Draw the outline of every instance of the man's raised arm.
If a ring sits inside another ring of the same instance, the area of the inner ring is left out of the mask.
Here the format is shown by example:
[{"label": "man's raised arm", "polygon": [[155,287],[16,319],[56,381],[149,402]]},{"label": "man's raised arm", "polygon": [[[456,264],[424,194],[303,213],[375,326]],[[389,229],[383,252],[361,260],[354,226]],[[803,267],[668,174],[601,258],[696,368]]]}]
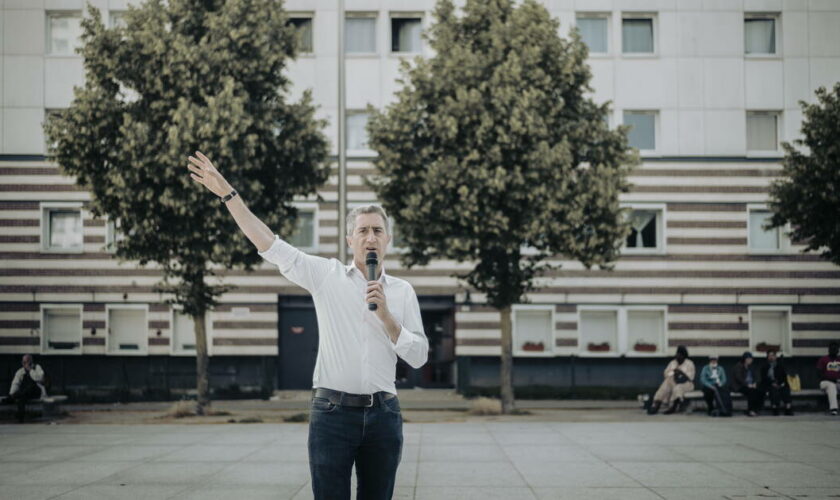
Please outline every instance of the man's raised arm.
[{"label": "man's raised arm", "polygon": [[[264,252],[270,248],[275,240],[274,233],[258,218],[250,211],[238,194],[234,194],[225,204],[239,227],[250,241],[254,244],[259,252]],[[198,183],[203,185],[221,199],[228,196],[235,191],[205,155],[196,150],[196,157],[190,156],[188,167],[191,172],[191,178]]]}]

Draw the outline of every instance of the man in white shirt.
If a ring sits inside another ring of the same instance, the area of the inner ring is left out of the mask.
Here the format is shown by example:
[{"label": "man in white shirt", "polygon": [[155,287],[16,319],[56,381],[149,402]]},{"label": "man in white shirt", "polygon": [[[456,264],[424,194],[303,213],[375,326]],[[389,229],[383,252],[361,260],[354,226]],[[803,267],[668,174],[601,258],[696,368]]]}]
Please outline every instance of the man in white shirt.
[{"label": "man in white shirt", "polygon": [[[387,215],[381,207],[374,205],[355,209],[348,216],[347,243],[353,251],[353,264],[345,265],[337,260],[307,255],[279,238],[253,214],[206,156],[196,151],[196,157],[190,157],[191,177],[221,198],[242,231],[256,247],[263,258],[276,265],[283,275],[312,294],[318,319],[319,346],[314,373],[308,444],[313,493],[316,500],[333,499],[349,500],[351,472],[355,463],[357,478],[357,499],[388,499],[392,496],[403,443],[402,419],[394,381],[397,355],[417,369],[427,362],[428,341],[424,333],[417,298],[411,284],[386,274],[382,264],[390,237]],[[376,280],[370,281],[366,277],[365,258],[370,251],[377,255]],[[375,304],[377,309],[370,311],[368,304]]]},{"label": "man in white shirt", "polygon": [[40,365],[34,363],[32,356],[26,353],[22,358],[21,362],[22,366],[15,374],[9,390],[9,398],[10,402],[14,402],[18,404],[17,419],[22,423],[25,415],[25,403],[30,400],[42,399],[46,397],[46,390],[43,384],[44,380],[44,372]]}]

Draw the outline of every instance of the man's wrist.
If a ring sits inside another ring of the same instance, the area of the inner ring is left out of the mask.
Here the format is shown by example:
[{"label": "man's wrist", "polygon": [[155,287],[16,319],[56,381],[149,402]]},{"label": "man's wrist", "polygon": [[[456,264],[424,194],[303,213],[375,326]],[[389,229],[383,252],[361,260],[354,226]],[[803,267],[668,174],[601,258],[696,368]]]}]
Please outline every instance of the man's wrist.
[{"label": "man's wrist", "polygon": [[225,204],[232,199],[238,195],[237,191],[233,189],[231,189],[229,193],[226,195],[222,197],[220,197],[220,203]]}]

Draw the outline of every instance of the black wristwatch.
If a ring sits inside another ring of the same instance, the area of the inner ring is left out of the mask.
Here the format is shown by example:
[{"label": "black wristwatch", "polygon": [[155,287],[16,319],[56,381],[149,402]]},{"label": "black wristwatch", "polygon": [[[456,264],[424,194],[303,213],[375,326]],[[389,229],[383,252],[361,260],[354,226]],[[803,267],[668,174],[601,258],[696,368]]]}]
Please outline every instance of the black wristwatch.
[{"label": "black wristwatch", "polygon": [[234,190],[233,189],[230,193],[220,199],[220,203],[224,204],[239,194]]}]

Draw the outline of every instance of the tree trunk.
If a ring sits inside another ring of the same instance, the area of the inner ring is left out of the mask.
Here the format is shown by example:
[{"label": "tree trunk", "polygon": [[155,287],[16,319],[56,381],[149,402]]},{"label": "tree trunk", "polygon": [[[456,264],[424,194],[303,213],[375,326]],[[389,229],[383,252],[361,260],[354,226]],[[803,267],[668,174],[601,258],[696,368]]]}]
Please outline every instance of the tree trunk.
[{"label": "tree trunk", "polygon": [[500,380],[500,391],[502,411],[503,414],[510,414],[514,409],[514,401],[512,359],[512,332],[511,309],[510,305],[500,310],[501,316],[501,357]]},{"label": "tree trunk", "polygon": [[205,313],[193,317],[194,323],[196,354],[196,380],[197,396],[196,413],[204,416],[206,407],[210,405],[209,396],[208,367],[207,334],[206,334]]}]

